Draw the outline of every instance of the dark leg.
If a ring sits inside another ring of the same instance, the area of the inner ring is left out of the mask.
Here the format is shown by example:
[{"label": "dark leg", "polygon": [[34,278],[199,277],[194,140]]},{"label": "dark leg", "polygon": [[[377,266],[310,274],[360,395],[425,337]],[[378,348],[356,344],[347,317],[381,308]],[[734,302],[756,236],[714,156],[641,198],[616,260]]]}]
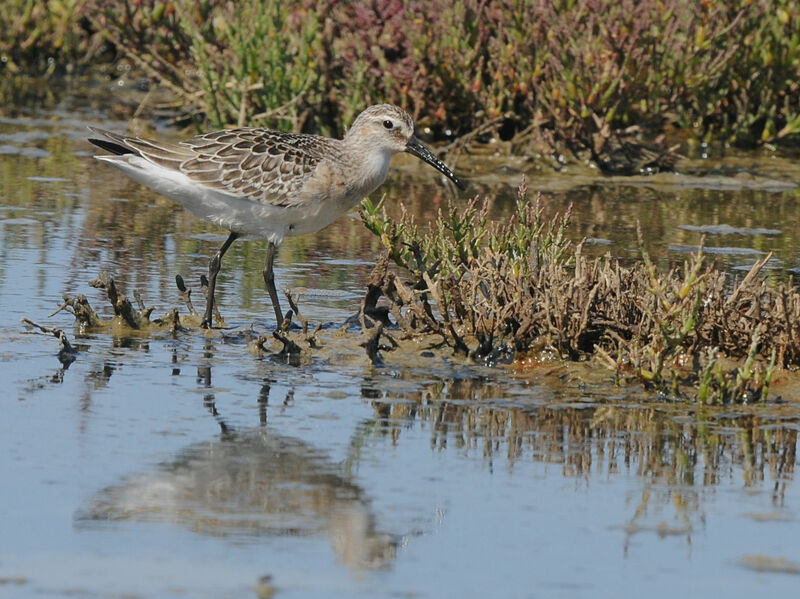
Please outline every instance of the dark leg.
[{"label": "dark leg", "polygon": [[201,328],[212,328],[212,317],[214,302],[214,298],[216,278],[221,266],[221,260],[224,255],[230,246],[240,235],[235,232],[231,232],[228,237],[219,250],[211,259],[209,263],[209,274],[207,304],[203,320],[201,323]]},{"label": "dark leg", "polygon": [[274,258],[276,251],[276,245],[270,241],[265,266],[263,272],[263,277],[275,312],[277,323],[279,329],[283,321],[283,315],[281,311],[278,295],[275,285],[273,268]]}]

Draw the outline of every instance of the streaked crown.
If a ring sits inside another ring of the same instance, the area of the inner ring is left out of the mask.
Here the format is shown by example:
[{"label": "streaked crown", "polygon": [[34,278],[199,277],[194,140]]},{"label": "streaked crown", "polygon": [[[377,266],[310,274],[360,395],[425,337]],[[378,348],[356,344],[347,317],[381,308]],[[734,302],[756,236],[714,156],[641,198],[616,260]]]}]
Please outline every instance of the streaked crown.
[{"label": "streaked crown", "polygon": [[346,134],[344,140],[351,143],[356,140],[366,143],[381,146],[392,152],[401,152],[406,150],[407,143],[414,136],[414,126],[413,121],[406,111],[397,106],[389,104],[372,105],[359,114]]}]

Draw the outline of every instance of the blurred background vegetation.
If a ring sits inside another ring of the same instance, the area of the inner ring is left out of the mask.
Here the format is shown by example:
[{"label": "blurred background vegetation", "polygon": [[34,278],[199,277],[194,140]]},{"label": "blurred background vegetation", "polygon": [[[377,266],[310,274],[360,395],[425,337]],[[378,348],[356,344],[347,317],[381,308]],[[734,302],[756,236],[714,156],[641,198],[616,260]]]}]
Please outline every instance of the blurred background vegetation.
[{"label": "blurred background vegetation", "polygon": [[406,106],[421,128],[430,127],[431,137],[469,143],[494,137],[512,141],[511,150],[523,151],[533,144],[556,151],[588,152],[595,157],[612,151],[621,134],[652,140],[665,133],[665,141],[712,141],[746,147],[800,141],[800,9],[794,0],[735,0],[727,2],[672,0],[495,0],[391,0],[363,2],[340,0],[285,0],[281,2],[205,0],[6,0],[0,16],[0,70],[6,89],[17,87],[22,76],[54,76],[74,72],[125,64],[172,94],[200,129],[243,123],[337,135],[369,103],[390,102]]}]

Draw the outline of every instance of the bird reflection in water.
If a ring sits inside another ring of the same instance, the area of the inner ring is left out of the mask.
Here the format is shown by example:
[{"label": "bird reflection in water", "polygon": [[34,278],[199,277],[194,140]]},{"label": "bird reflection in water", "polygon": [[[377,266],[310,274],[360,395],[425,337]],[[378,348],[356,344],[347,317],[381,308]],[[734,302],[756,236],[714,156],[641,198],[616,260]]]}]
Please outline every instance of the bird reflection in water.
[{"label": "bird reflection in water", "polygon": [[225,424],[214,409],[213,413],[221,425],[221,434],[213,440],[188,446],[173,459],[158,466],[156,471],[130,476],[125,482],[103,489],[77,517],[78,525],[100,520],[128,520],[167,521],[180,524],[201,533],[224,536],[232,535],[259,536],[325,536],[341,562],[352,569],[370,569],[388,567],[395,557],[397,542],[393,536],[376,530],[375,519],[364,490],[343,473],[343,468],[334,462],[323,452],[296,438],[274,434],[265,427],[237,430]]}]

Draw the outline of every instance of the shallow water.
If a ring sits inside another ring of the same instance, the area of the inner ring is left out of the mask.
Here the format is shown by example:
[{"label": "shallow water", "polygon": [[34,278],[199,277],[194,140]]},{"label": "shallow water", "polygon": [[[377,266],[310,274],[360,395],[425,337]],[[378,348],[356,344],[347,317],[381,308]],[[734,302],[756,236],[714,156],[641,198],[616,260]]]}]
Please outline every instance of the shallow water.
[{"label": "shallow water", "polygon": [[[48,317],[65,293],[83,293],[107,317],[111,309],[87,282],[105,268],[127,291],[137,287],[158,315],[180,304],[173,282],[177,272],[193,285],[225,235],[90,159],[85,124],[124,129],[101,109],[66,100],[63,106],[0,121],[0,374],[4,387],[0,425],[0,513],[4,516],[0,548],[0,594],[12,597],[174,597],[441,596],[576,597],[720,593],[739,596],[793,594],[800,569],[800,493],[794,482],[800,412],[796,396],[767,407],[708,408],[658,401],[634,388],[615,388],[601,372],[555,364],[513,370],[472,366],[439,357],[401,360],[386,352],[384,367],[374,368],[346,334],[296,367],[250,351],[243,342],[195,333],[133,337],[76,334],[66,313]],[[533,167],[528,175],[531,190],[543,189],[550,213],[574,202],[573,236],[593,238],[592,251],[635,258],[635,221],[641,221],[648,249],[661,264],[677,263],[707,234],[706,244],[721,264],[735,272],[772,250],[772,276],[782,277],[797,267],[800,169],[787,157],[752,154],[705,158],[687,163],[685,174],[640,180],[604,179],[583,168],[556,175]],[[316,235],[288,240],[279,251],[276,272],[279,287],[308,288],[299,305],[310,322],[339,323],[355,312],[379,246],[350,214]],[[264,243],[235,243],[220,275],[219,299],[230,327],[271,326],[272,314],[261,279]],[[430,218],[447,197],[434,172],[400,160],[385,190],[392,211],[400,198],[422,218]],[[506,215],[520,173],[462,156],[458,169],[491,199],[494,217]],[[80,354],[67,369],[58,364],[56,339],[27,331],[19,322],[22,317],[65,329]]]}]

